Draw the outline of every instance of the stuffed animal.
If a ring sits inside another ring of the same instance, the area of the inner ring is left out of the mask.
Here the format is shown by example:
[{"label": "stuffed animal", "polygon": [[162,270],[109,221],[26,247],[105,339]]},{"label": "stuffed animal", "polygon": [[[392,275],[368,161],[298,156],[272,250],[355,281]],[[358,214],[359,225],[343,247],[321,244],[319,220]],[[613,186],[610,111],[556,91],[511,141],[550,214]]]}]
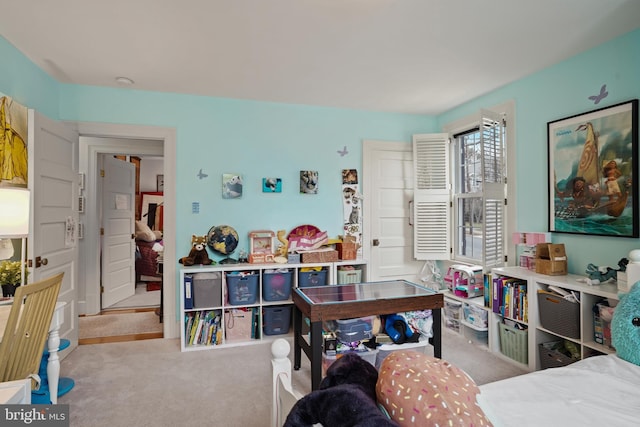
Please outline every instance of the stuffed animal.
[{"label": "stuffed animal", "polygon": [[209,258],[206,248],[207,236],[200,236],[192,235],[191,244],[192,242],[192,248],[188,256],[180,258],[179,263],[180,263],[186,266],[201,265],[208,265],[215,264],[215,262]]},{"label": "stuffed animal", "polygon": [[640,366],[640,282],[636,282],[632,287],[628,294],[621,294],[619,302],[614,312],[611,325],[612,343],[618,357],[629,362]]},{"label": "stuffed animal", "polygon": [[308,394],[296,403],[289,414],[283,427],[310,427],[319,422],[322,426],[342,427],[350,426],[357,427],[398,427],[398,424],[388,418],[378,407],[376,401],[376,385],[378,373],[374,366],[356,354],[346,353],[336,360],[327,370],[326,376],[321,382],[318,389]]}]

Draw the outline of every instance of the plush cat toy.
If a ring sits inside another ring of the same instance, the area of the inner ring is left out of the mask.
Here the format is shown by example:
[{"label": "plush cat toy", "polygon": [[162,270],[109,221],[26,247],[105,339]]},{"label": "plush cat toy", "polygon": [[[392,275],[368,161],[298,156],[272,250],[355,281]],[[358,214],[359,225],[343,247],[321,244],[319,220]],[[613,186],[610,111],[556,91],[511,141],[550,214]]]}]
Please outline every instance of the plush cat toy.
[{"label": "plush cat toy", "polygon": [[612,345],[615,347],[617,356],[624,360],[634,364],[640,366],[640,282],[636,282],[632,287],[628,294],[621,294],[619,302],[614,312],[611,325],[612,341]]},{"label": "plush cat toy", "polygon": [[192,235],[192,248],[188,256],[180,258],[179,263],[180,263],[186,266],[201,265],[210,265],[216,263],[209,258],[206,248],[207,236],[200,236]]}]

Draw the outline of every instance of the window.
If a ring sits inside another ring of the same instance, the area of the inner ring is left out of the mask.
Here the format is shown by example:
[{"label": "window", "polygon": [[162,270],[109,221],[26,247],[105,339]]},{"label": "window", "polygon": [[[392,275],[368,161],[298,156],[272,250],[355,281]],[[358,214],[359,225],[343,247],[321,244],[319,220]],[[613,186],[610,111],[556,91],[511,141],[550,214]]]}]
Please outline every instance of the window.
[{"label": "window", "polygon": [[504,265],[505,257],[506,213],[505,206],[507,197],[506,176],[506,125],[503,115],[483,110],[476,118],[457,124],[452,138],[447,134],[414,135],[414,230],[415,258],[421,260],[454,260],[482,265],[486,268]]},{"label": "window", "polygon": [[454,136],[454,172],[453,219],[455,236],[454,245],[454,259],[480,264],[486,267],[498,266],[504,264],[504,206],[506,198],[506,171],[504,158],[505,148],[505,127],[502,118],[493,113],[483,111],[481,125],[475,128]]}]

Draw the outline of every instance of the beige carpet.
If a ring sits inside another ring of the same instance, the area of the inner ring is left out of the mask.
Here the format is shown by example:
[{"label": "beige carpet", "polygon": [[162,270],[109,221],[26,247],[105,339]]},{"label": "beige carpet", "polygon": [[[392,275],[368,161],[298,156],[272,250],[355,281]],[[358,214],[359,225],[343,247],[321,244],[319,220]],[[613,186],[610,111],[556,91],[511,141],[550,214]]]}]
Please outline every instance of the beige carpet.
[{"label": "beige carpet", "polygon": [[[183,425],[238,427],[269,427],[272,386],[271,385],[270,342],[266,341],[257,345],[187,352],[181,353],[178,339],[153,339],[140,341],[77,346],[61,363],[61,376],[74,378],[76,386],[70,392],[59,399],[60,403],[70,404],[70,425],[75,427],[134,426],[172,427]],[[473,377],[479,384],[525,373],[521,369],[493,355],[485,349],[469,343],[461,336],[445,331],[443,335],[443,357],[456,363]],[[310,390],[310,372],[308,360],[303,356],[301,370],[293,372],[293,382],[298,389],[305,393]]]},{"label": "beige carpet", "polygon": [[159,318],[154,311],[146,311],[146,312],[106,314],[91,316],[83,316],[79,318],[79,339],[95,338],[146,333],[163,332],[163,325],[159,322]]}]

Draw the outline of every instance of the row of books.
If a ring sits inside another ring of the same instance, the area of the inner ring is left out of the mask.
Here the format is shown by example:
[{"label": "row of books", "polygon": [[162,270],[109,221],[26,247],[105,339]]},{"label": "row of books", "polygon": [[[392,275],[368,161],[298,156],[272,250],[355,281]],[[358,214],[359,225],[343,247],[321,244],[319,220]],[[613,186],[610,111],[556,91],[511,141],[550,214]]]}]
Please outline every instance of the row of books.
[{"label": "row of books", "polygon": [[221,318],[222,314],[220,310],[203,310],[201,311],[189,312],[185,313],[185,341],[186,345],[212,345],[221,344],[222,338]]},{"label": "row of books", "polygon": [[528,309],[527,282],[524,280],[503,276],[492,277],[491,273],[485,276],[485,285],[484,294],[486,307],[491,307],[494,313],[497,313],[505,317],[524,322],[528,322]]}]

